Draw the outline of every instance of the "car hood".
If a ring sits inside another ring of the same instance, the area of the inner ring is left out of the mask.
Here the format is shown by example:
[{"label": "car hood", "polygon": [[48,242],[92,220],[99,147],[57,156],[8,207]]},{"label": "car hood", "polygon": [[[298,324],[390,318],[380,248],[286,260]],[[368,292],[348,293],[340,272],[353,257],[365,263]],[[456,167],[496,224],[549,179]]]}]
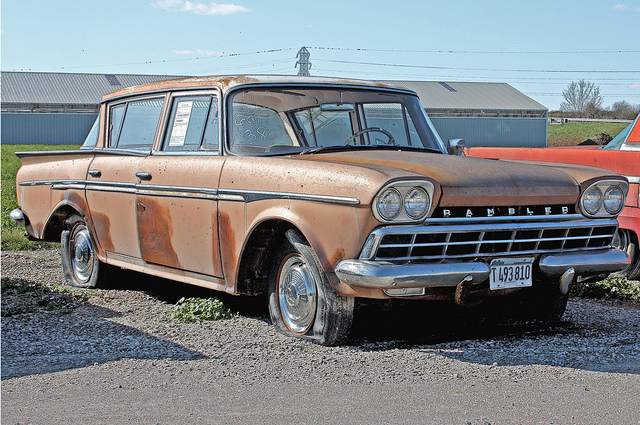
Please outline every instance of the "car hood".
[{"label": "car hood", "polygon": [[371,169],[383,174],[389,179],[414,178],[427,177],[439,186],[441,190],[440,206],[495,206],[518,205],[565,205],[577,203],[581,185],[599,177],[615,175],[603,170],[588,167],[554,164],[532,164],[429,153],[381,150],[379,151],[355,151],[317,154],[303,158],[306,160],[357,165]]}]

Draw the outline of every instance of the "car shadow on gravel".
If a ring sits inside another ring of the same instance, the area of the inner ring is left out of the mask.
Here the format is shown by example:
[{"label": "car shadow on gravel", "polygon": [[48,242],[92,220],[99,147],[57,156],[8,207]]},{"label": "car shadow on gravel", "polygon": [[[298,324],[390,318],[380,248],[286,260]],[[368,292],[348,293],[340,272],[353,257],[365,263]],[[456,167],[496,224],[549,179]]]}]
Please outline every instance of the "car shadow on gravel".
[{"label": "car shadow on gravel", "polygon": [[70,314],[58,315],[43,313],[18,315],[2,318],[2,355],[1,380],[31,375],[51,373],[80,368],[126,359],[158,360],[166,359],[185,360],[204,358],[202,354],[188,349],[180,345],[148,334],[137,329],[107,320],[121,316],[119,312],[85,302]]},{"label": "car shadow on gravel", "polygon": [[610,310],[601,311],[598,306],[581,300],[571,301],[563,320],[551,322],[519,322],[483,314],[479,311],[467,311],[455,308],[446,303],[428,303],[428,310],[424,305],[400,302],[390,306],[383,303],[361,306],[355,317],[351,340],[347,343],[358,351],[415,350],[446,357],[466,363],[493,366],[544,365],[613,373],[640,374],[640,324],[631,318],[623,320],[609,315]]},{"label": "car shadow on gravel", "polygon": [[222,301],[225,306],[234,312],[246,316],[264,319],[268,319],[268,312],[266,295],[250,296],[230,294],[180,282],[122,269],[112,270],[108,284],[101,286],[101,289],[110,290],[126,290],[143,292],[160,301],[174,305],[182,298],[216,298]]}]

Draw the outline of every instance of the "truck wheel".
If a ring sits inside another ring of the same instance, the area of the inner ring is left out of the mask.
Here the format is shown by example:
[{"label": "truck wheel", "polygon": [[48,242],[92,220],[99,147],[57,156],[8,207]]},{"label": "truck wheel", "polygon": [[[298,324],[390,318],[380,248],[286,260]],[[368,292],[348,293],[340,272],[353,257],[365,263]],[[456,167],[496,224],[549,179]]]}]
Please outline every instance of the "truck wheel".
[{"label": "truck wheel", "polygon": [[63,271],[67,284],[75,287],[88,288],[95,288],[98,284],[105,266],[100,262],[95,254],[95,246],[88,228],[83,218],[78,215],[73,215],[65,220],[64,227],[61,236],[61,255]]},{"label": "truck wheel", "polygon": [[285,233],[283,240],[273,258],[269,275],[269,310],[272,322],[281,333],[288,335],[312,340],[322,345],[334,345],[343,342],[349,334],[353,318],[354,298],[342,297],[336,294],[323,271],[315,254],[304,238],[296,231],[292,229]]},{"label": "truck wheel", "polygon": [[637,236],[635,239],[632,232],[626,229],[618,229],[612,243],[612,246],[620,249],[626,252],[630,257],[632,261],[630,266],[626,270],[616,273],[629,279],[636,279],[640,278],[640,251],[638,245]]}]

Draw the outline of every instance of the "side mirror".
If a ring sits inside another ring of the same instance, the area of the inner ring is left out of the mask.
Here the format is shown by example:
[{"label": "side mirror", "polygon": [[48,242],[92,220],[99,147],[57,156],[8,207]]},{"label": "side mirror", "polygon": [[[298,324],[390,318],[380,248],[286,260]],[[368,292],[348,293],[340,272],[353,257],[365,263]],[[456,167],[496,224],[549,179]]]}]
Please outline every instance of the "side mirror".
[{"label": "side mirror", "polygon": [[447,140],[447,153],[453,155],[464,156],[465,140],[464,138],[455,138]]}]

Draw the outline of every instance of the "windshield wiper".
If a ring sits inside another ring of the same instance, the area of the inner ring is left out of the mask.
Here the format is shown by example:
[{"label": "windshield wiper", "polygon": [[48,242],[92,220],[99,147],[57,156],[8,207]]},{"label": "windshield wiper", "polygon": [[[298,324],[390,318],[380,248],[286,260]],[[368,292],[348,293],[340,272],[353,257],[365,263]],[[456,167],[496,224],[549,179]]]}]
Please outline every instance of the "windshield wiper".
[{"label": "windshield wiper", "polygon": [[347,150],[375,149],[390,150],[395,150],[400,151],[404,150],[415,151],[424,151],[443,154],[443,152],[437,149],[433,148],[411,146],[399,145],[360,145],[343,144],[339,145],[334,145],[311,147],[304,150],[299,153],[300,155],[320,153],[321,152],[327,152]]}]

